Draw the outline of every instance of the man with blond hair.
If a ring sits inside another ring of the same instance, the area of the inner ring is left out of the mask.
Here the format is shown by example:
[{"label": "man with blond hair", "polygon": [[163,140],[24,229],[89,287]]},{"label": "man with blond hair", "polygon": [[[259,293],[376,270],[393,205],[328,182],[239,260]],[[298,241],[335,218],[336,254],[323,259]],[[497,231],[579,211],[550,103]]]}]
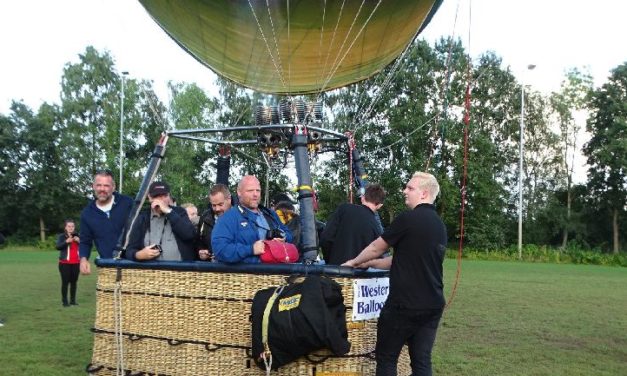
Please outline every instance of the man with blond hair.
[{"label": "man with blond hair", "polygon": [[[433,175],[422,172],[416,172],[407,184],[403,192],[408,210],[397,216],[384,233],[370,244],[356,257],[346,262],[343,266],[390,268],[390,293],[379,317],[375,353],[377,365],[376,376],[396,375],[398,358],[404,343],[408,344],[412,370],[412,375],[431,375],[431,352],[436,336],[437,329],[445,303],[443,292],[443,263],[447,242],[447,232],[444,224],[438,215],[433,204],[439,192],[439,184]],[[393,257],[378,259],[389,247],[394,247]]]}]

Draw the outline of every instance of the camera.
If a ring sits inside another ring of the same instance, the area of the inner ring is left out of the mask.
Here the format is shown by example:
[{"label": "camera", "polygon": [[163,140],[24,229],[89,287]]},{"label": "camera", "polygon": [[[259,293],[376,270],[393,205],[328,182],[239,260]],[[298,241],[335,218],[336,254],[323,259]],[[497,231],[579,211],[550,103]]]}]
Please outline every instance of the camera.
[{"label": "camera", "polygon": [[275,238],[283,238],[283,240],[286,236],[285,232],[282,230],[278,228],[277,228],[269,230],[266,234],[266,240],[271,240]]}]

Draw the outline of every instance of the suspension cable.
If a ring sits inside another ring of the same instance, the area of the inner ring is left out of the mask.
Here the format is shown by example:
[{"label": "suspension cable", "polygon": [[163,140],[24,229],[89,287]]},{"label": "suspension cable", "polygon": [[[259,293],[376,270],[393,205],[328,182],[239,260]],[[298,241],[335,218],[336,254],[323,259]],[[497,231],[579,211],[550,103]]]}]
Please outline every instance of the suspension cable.
[{"label": "suspension cable", "polygon": [[[444,77],[444,82],[440,93],[441,93],[440,97],[443,104],[443,110],[440,112],[446,119],[448,111],[448,95],[450,88],[450,68],[452,57],[452,50],[460,4],[460,1],[458,1],[455,14],[453,26],[453,33],[449,38],[449,42],[447,54],[446,69]],[[432,133],[433,141],[426,161],[425,172],[429,169],[431,161],[435,152],[438,129],[437,125],[440,123],[440,117],[438,116],[435,121]],[[441,156],[444,151],[444,124],[442,124],[442,131],[440,135],[442,142]]]},{"label": "suspension cable", "polygon": [[[345,2],[344,0],[341,5],[340,9],[336,23],[332,36],[331,41],[329,44],[323,69],[320,71],[319,78],[322,80],[325,74],[327,67],[331,51],[331,47],[335,40],[340,21],[342,18]],[[321,94],[323,90],[319,90],[316,100],[317,101]],[[326,2],[324,6],[326,7]],[[325,12],[326,14],[326,8]],[[322,34],[321,37],[322,39]]]},{"label": "suspension cable", "polygon": [[[355,37],[346,50],[342,57],[338,62],[339,52],[336,57],[337,65],[334,61],[335,68],[331,71],[326,80],[324,84],[320,89],[320,93],[324,90],[341,65],[348,54],[349,53],[361,34],[372,18],[382,1],[383,0],[379,0],[378,2],[368,17]],[[348,38],[348,32],[347,35],[341,47],[340,48],[340,52],[343,47],[345,43]],[[363,1],[361,5],[357,14],[358,15],[361,10],[363,6]],[[351,29],[356,21],[357,15],[351,25]]]},{"label": "suspension cable", "polygon": [[348,170],[349,178],[348,191],[349,201],[352,205],[353,201],[353,186],[354,182],[353,171],[353,151],[355,148],[355,141],[352,132],[344,132],[348,139],[347,139],[349,158],[349,163]]},{"label": "suspension cable", "polygon": [[[282,66],[280,69],[280,60],[277,66],[277,62],[273,54],[267,39],[264,33],[259,20],[252,4],[250,0],[248,0],[249,5],[252,13],[257,23],[258,29],[266,46],[266,48],[275,68],[276,71],[283,87],[286,88],[286,84],[283,75],[282,70]],[[278,47],[277,49],[277,55],[278,53]]]},{"label": "suspension cable", "polygon": [[[450,296],[445,306],[445,310],[449,308],[456,294],[461,274],[462,264],[462,256],[463,252],[465,228],[464,229],[465,219],[465,208],[467,189],[468,152],[469,138],[469,129],[471,114],[471,91],[474,86],[472,78],[472,65],[470,60],[467,69],[467,84],[464,105],[465,109],[464,118],[464,151],[463,168],[461,192],[460,225],[460,234],[458,250],[456,261],[457,267],[454,281]],[[472,5],[470,2],[469,13],[468,44],[470,47],[470,40],[471,23],[472,19],[471,14]]]}]

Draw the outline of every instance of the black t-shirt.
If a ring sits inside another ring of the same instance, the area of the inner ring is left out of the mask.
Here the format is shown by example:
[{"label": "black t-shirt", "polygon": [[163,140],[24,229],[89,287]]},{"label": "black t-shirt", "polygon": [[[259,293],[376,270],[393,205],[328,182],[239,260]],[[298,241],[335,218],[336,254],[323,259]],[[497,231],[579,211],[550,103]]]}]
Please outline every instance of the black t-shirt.
[{"label": "black t-shirt", "polygon": [[445,303],[443,292],[443,262],[447,241],[446,227],[437,214],[433,205],[429,204],[420,204],[413,209],[399,214],[381,236],[389,245],[394,247],[394,257],[392,263],[390,275],[390,294],[386,303],[409,309],[442,309]]},{"label": "black t-shirt", "polygon": [[339,265],[357,256],[363,249],[380,236],[381,232],[373,211],[364,205],[350,204],[346,203],[339,206],[329,219],[323,232],[320,237],[320,244],[325,262],[332,265]]}]

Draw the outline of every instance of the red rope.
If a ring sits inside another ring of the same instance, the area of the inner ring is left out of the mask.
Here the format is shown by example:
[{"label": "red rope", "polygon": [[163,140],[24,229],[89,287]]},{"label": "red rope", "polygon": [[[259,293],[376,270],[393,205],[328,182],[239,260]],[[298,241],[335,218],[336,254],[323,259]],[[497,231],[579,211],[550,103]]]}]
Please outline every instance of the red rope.
[{"label": "red rope", "polygon": [[350,203],[353,203],[353,190],[352,188],[354,183],[353,170],[353,159],[352,154],[355,147],[355,142],[353,134],[350,132],[345,132],[345,134],[348,138],[349,154],[349,167],[348,171],[349,175],[348,198]]},{"label": "red rope", "polygon": [[455,297],[461,274],[461,263],[463,250],[464,232],[464,215],[466,198],[467,180],[468,150],[468,133],[470,121],[471,100],[470,87],[471,84],[469,79],[466,90],[465,99],[464,130],[464,155],[463,170],[461,192],[460,230],[460,237],[457,258],[457,270],[451,294],[447,303],[445,309],[449,307]]}]

